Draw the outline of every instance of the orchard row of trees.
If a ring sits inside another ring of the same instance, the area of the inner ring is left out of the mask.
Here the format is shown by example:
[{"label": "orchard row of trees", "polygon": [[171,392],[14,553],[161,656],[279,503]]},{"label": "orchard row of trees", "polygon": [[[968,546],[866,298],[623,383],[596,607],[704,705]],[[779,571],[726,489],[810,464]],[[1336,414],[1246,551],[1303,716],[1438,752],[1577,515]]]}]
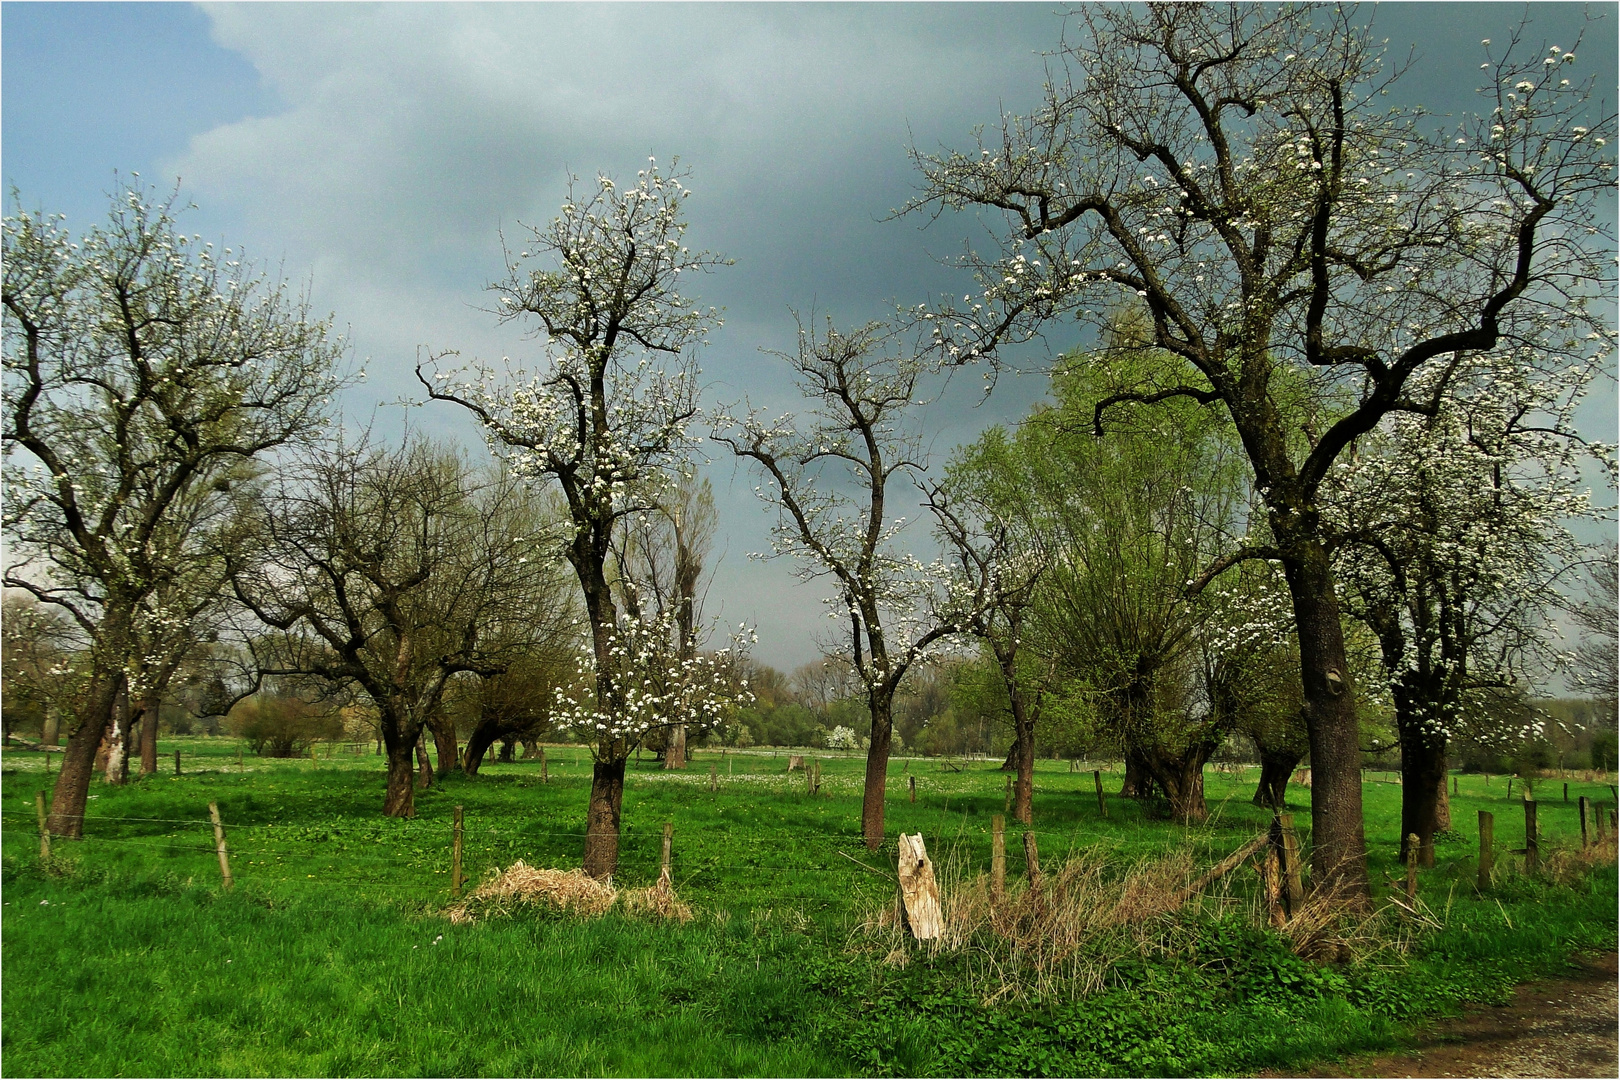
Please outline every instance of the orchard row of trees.
[{"label": "orchard row of trees", "polygon": [[[77,836],[98,744],[124,745],[189,657],[209,653],[222,700],[276,684],[368,703],[389,755],[385,813],[411,813],[412,753],[454,703],[479,702],[468,761],[542,712],[593,748],[584,867],[599,878],[615,869],[626,760],[650,742],[679,764],[686,734],[723,726],[748,705],[747,629],[713,642],[699,610],[713,511],[695,477],[702,432],[753,472],[775,520],[772,551],[827,588],[829,652],[863,706],[868,755],[861,829],[873,849],[884,840],[884,781],[906,680],[942,657],[977,647],[1011,723],[1019,816],[1028,818],[1036,730],[1054,724],[1110,740],[1126,757],[1128,792],[1162,794],[1182,819],[1201,817],[1203,763],[1231,731],[1261,746],[1268,802],[1306,752],[1313,763],[1313,878],[1351,900],[1367,893],[1359,766],[1369,712],[1392,710],[1408,781],[1405,824],[1430,859],[1451,739],[1512,739],[1485,705],[1559,664],[1549,624],[1586,558],[1566,524],[1595,514],[1578,472],[1588,458],[1613,471],[1613,448],[1583,442],[1572,417],[1613,347],[1613,114],[1574,73],[1575,49],[1487,48],[1481,114],[1449,125],[1384,100],[1394,79],[1371,32],[1346,8],[1178,5],[1084,8],[1035,114],[1003,117],[966,151],[915,152],[921,191],[900,214],[974,211],[992,246],[965,249],[963,302],[919,305],[863,327],[809,315],[780,359],[807,405],[799,415],[699,403],[696,355],[722,321],[688,291],[727,259],[685,246],[685,174],[649,164],[630,182],[575,183],[557,219],[530,232],[494,289],[498,317],[540,343],[535,362],[492,365],[435,352],[416,371],[426,397],[471,415],[494,459],[484,468],[413,436],[395,450],[332,430],[342,346],[288,291],[177,231],[171,211],[132,191],[103,227],[74,242],[57,220],[17,209],[5,226],[6,583],[68,614],[87,657],[50,825]],[[999,371],[1007,347],[1051,332],[1080,337],[1093,341],[1055,363],[1050,404],[930,468],[922,426],[927,404],[964,365]],[[1612,561],[1595,595],[1579,616],[1612,640]],[[1612,645],[1582,671],[1613,696]],[[920,502],[930,535],[898,511]]]}]

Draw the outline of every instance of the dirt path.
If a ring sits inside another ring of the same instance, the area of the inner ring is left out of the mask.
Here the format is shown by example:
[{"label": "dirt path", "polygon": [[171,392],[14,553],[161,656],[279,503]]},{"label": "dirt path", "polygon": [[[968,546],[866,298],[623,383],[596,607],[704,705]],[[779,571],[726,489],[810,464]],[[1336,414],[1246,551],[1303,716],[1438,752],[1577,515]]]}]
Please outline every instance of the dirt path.
[{"label": "dirt path", "polygon": [[1297,1075],[1310,1077],[1620,1077],[1617,1026],[1617,955],[1612,952],[1582,959],[1582,970],[1573,977],[1526,984],[1518,988],[1514,1001],[1502,1006],[1472,1008],[1461,1018],[1438,1021],[1418,1031],[1413,1049],[1403,1054],[1363,1055],[1332,1063],[1322,1063]]}]

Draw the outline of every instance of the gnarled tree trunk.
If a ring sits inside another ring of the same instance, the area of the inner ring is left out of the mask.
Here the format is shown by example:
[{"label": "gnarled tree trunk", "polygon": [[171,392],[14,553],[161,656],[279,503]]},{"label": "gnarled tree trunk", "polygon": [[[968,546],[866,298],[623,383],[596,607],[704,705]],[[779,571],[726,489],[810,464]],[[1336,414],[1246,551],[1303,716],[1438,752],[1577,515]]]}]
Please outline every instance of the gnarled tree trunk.
[{"label": "gnarled tree trunk", "polygon": [[386,740],[387,770],[384,812],[385,816],[407,818],[414,817],[414,769],[412,763],[413,744]]},{"label": "gnarled tree trunk", "polygon": [[589,796],[584,858],[584,873],[597,880],[607,880],[616,871],[626,763],[624,757],[615,760],[594,762],[591,788]]},{"label": "gnarled tree trunk", "polygon": [[457,751],[457,734],[454,722],[447,717],[439,716],[428,726],[433,735],[435,757],[437,764],[436,775],[440,780],[453,771],[458,771],[461,766]]},{"label": "gnarled tree trunk", "polygon": [[1167,760],[1156,778],[1166,792],[1174,821],[1187,824],[1205,822],[1208,816],[1203,771],[1209,752],[1194,750],[1174,760]]},{"label": "gnarled tree trunk", "polygon": [[412,758],[420,742],[420,729],[413,733],[396,715],[385,714],[379,718],[387,761],[384,814],[393,817],[414,817],[414,783],[415,771]]},{"label": "gnarled tree trunk", "polygon": [[492,720],[484,720],[471,732],[462,756],[462,769],[469,776],[477,776],[485,755],[496,740],[499,734],[499,725]]},{"label": "gnarled tree trunk", "polygon": [[1140,750],[1135,747],[1130,740],[1126,740],[1124,751],[1124,773],[1120,792],[1121,796],[1141,799],[1152,796],[1155,786],[1151,767]]},{"label": "gnarled tree trunk", "polygon": [[1304,755],[1303,751],[1279,750],[1260,746],[1261,774],[1253,802],[1258,806],[1279,810],[1284,808],[1286,788],[1291,777]]}]

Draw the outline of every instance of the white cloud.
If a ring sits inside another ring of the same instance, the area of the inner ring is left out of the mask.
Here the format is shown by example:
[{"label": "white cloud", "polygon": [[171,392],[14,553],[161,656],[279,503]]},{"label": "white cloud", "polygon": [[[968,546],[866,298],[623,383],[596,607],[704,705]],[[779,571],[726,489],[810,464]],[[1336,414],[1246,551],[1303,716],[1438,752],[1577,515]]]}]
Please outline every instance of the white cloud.
[{"label": "white cloud", "polygon": [[[207,7],[217,42],[246,56],[287,106],[281,114],[224,125],[195,138],[171,168],[211,215],[236,221],[232,238],[312,279],[314,302],[347,326],[371,376],[350,410],[365,415],[380,401],[417,396],[411,368],[420,346],[461,349],[465,355],[519,355],[534,348],[480,309],[482,284],[500,272],[499,230],[516,239],[518,221],[546,222],[561,202],[565,173],[630,172],[655,153],[663,161],[678,153],[693,170],[692,242],[737,257],[739,265],[702,283],[701,300],[726,307],[729,320],[703,364],[720,397],[781,389],[758,350],[790,341],[786,307],[816,304],[848,322],[882,313],[889,300],[916,301],[948,277],[928,255],[953,248],[951,236],[920,237],[914,225],[877,220],[911,193],[906,141],[954,140],[1039,89],[1042,68],[1034,52],[1057,40],[1052,13],[1032,7],[780,5],[222,5]],[[744,553],[766,547],[766,519],[746,482],[728,486],[719,475],[728,554],[710,596],[727,600],[725,617],[761,623],[761,658],[790,665],[811,657],[823,619],[813,590],[792,585],[786,564],[747,564]],[[423,409],[412,422],[432,430],[465,430]]]}]

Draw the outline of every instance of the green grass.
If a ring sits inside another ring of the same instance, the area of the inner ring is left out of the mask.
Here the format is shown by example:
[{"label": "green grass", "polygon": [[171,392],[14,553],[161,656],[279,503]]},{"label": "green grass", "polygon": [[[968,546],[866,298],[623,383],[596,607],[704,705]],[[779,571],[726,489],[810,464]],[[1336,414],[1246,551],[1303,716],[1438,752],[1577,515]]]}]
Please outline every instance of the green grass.
[{"label": "green grass", "polygon": [[[1476,810],[1494,811],[1499,848],[1523,845],[1522,809],[1500,777],[1463,776],[1437,868],[1423,873],[1421,893],[1447,924],[1408,958],[1339,968],[1300,961],[1239,912],[1205,918],[1188,949],[1118,966],[1109,990],[1086,999],[984,1003],[960,956],[890,967],[855,927],[892,897],[891,867],[893,850],[869,854],[857,837],[862,761],[824,754],[822,794],[811,798],[783,755],[701,753],[684,774],[631,766],[618,885],[647,885],[656,878],[663,821],[675,822],[674,883],[699,916],[685,926],[530,915],[459,927],[446,922],[452,807],[466,808],[466,867],[472,878],[521,858],[537,866],[578,866],[590,764],[580,749],[548,749],[550,784],[532,762],[486,765],[485,775],[418,793],[415,821],[382,820],[380,758],[339,754],[331,759],[236,764],[235,742],[203,739],[164,740],[164,773],[121,789],[95,785],[83,843],[58,842],[56,872],[39,867],[33,800],[46,781],[38,755],[8,752],[3,759],[3,1061],[6,1075],[525,1074],[699,1075],[1244,1073],[1342,1052],[1396,1046],[1413,1020],[1502,995],[1514,981],[1556,972],[1574,949],[1615,945],[1616,879],[1612,864],[1566,886],[1524,879],[1505,855],[1500,883],[1484,898],[1473,895]],[[1211,862],[1262,829],[1268,816],[1250,804],[1256,774],[1207,773],[1212,821],[1189,829],[1147,817],[1135,801],[1109,797],[1109,818],[1099,818],[1091,775],[1040,762],[1034,808],[1043,863],[1096,844],[1121,863],[1186,844]],[[891,766],[887,832],[923,832],[934,855],[973,870],[988,862],[990,818],[1005,806],[999,762],[964,763],[962,773],[915,759]],[[1399,787],[1370,773],[1365,791],[1372,874],[1381,893],[1398,867]],[[1558,782],[1538,784],[1544,854],[1579,844],[1575,797],[1613,802],[1607,785],[1573,783],[1567,808]],[[226,822],[237,889],[223,893],[206,813],[212,799]],[[1010,873],[1023,872],[1017,844],[1009,843]],[[183,775],[171,775],[174,748],[183,749]],[[709,792],[709,765],[717,766],[721,790]]]}]

